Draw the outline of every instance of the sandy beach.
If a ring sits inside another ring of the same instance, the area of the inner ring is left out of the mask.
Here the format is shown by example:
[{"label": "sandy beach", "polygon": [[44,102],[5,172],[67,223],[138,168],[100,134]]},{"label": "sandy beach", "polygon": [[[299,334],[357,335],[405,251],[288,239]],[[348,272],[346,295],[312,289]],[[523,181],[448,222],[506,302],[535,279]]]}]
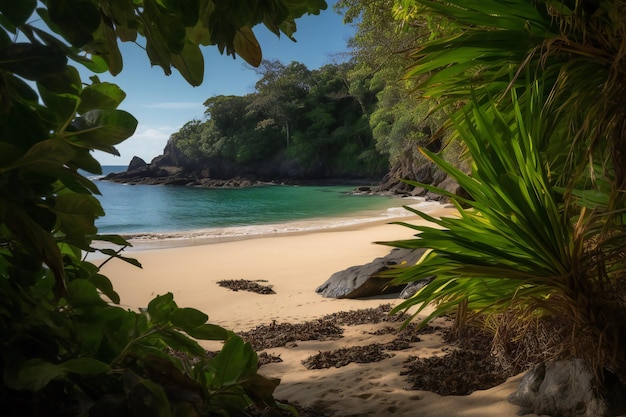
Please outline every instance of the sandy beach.
[{"label": "sandy beach", "polygon": [[[112,281],[122,300],[122,306],[134,310],[145,306],[156,295],[172,292],[177,305],[196,308],[208,314],[211,322],[238,332],[250,330],[261,324],[290,322],[298,323],[319,318],[332,313],[378,307],[382,304],[398,304],[399,300],[387,297],[362,300],[343,300],[322,298],[314,290],[334,273],[354,265],[361,265],[388,253],[392,248],[371,242],[412,238],[414,230],[380,220],[351,226],[299,233],[255,237],[250,239],[157,249],[141,246],[126,254],[140,260],[143,270],[116,260],[107,263],[102,270]],[[372,334],[386,324],[377,323],[346,327],[342,338],[335,340],[296,342],[283,347],[267,349],[269,353],[280,357],[282,362],[264,365],[259,372],[265,375],[282,379],[275,393],[275,398],[322,410],[329,415],[339,416],[512,417],[518,415],[519,408],[507,402],[507,397],[517,386],[519,375],[494,388],[475,392],[467,396],[441,396],[431,392],[410,390],[406,378],[399,374],[408,355],[423,357],[442,355],[449,349],[438,334],[425,335],[408,349],[394,352],[391,358],[372,363],[354,363],[338,368],[308,370],[301,364],[304,359],[319,352],[355,345],[367,345],[381,338]],[[263,285],[271,285],[276,294],[260,294],[244,291],[232,291],[218,285],[218,280],[266,280]],[[442,207],[430,213],[436,215],[451,215],[453,211]],[[400,220],[416,223],[421,220],[414,216]]]}]

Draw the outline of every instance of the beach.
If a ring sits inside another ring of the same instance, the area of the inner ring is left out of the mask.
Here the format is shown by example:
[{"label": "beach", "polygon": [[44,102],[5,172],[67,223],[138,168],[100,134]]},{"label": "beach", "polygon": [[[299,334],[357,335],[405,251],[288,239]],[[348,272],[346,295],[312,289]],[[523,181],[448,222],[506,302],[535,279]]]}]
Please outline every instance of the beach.
[{"label": "beach", "polygon": [[[375,258],[388,254],[392,248],[372,242],[412,238],[415,231],[409,228],[378,220],[346,226],[299,232],[257,236],[240,240],[205,242],[189,242],[184,246],[163,248],[141,244],[126,255],[141,261],[143,270],[115,259],[103,266],[102,272],[111,279],[124,307],[135,310],[145,306],[154,297],[171,291],[178,306],[196,308],[209,315],[209,321],[237,332],[249,331],[262,324],[281,323],[302,323],[334,313],[372,308],[385,304],[397,305],[401,300],[387,296],[361,300],[323,298],[314,291],[334,273],[352,266],[366,264]],[[347,346],[375,344],[386,337],[375,332],[390,323],[365,324],[344,327],[343,337],[335,340],[300,341],[266,350],[283,361],[262,366],[259,373],[282,380],[275,393],[275,398],[322,410],[330,416],[419,416],[512,417],[518,415],[519,408],[507,402],[508,395],[515,390],[521,376],[516,376],[493,388],[478,391],[466,396],[442,396],[426,391],[410,390],[406,378],[400,375],[405,360],[409,355],[426,357],[442,355],[450,349],[437,333],[425,335],[408,349],[393,352],[391,357],[374,363],[352,363],[338,368],[308,369],[301,362],[317,352],[337,350]],[[219,280],[240,280],[259,281],[272,288],[275,294],[261,294],[245,291],[233,291],[218,285]],[[441,207],[430,211],[431,215],[454,215],[452,209]],[[415,223],[422,221],[413,215],[399,220]]]}]

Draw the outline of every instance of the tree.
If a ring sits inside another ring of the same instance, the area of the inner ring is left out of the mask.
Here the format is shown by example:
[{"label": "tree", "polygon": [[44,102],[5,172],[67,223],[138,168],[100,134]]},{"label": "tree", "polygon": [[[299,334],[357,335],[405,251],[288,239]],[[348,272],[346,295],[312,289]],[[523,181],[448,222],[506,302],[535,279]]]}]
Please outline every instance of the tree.
[{"label": "tree", "polygon": [[[277,383],[256,374],[256,353],[238,337],[224,329],[207,323],[208,316],[196,310],[178,307],[169,293],[156,297],[143,312],[130,312],[116,305],[120,301],[109,280],[99,272],[99,267],[83,258],[83,252],[97,252],[138,264],[120,254],[121,250],[95,248],[94,241],[105,241],[124,248],[129,243],[118,236],[98,235],[93,220],[105,214],[94,195],[99,189],[79,172],[101,173],[101,167],[91,154],[92,149],[117,154],[116,145],[133,134],[137,122],[129,113],[116,109],[126,95],[114,84],[100,82],[97,76],[82,81],[70,60],[95,72],[119,73],[123,66],[118,41],[136,42],[144,48],[151,62],[169,75],[174,67],[191,85],[201,84],[204,70],[201,46],[216,45],[222,53],[241,56],[255,66],[261,62],[260,47],[251,28],[261,22],[272,31],[291,38],[296,29],[295,19],[306,13],[317,13],[327,6],[323,0],[269,1],[254,5],[206,0],[166,1],[142,0],[45,0],[22,0],[0,3],[0,243],[0,365],[2,372],[0,403],[8,415],[205,415],[238,413],[252,403],[276,406],[271,394]],[[194,339],[223,340],[225,348],[211,359]],[[29,24],[35,11],[44,24]]]},{"label": "tree", "polygon": [[344,15],[344,20],[357,28],[356,33],[350,44],[353,49],[354,68],[348,74],[351,94],[358,98],[366,112],[377,149],[388,157],[393,173],[400,169],[403,175],[412,175],[416,172],[424,172],[423,167],[431,164],[419,153],[418,148],[436,142],[437,148],[441,148],[442,138],[434,138],[434,133],[438,131],[445,119],[444,110],[432,111],[438,104],[415,93],[416,80],[405,77],[406,68],[412,63],[408,53],[434,35],[434,23],[423,17],[402,21],[395,17],[393,0],[362,1],[356,0],[341,0],[334,7]]},{"label": "tree", "polygon": [[424,95],[463,104],[450,122],[456,136],[466,144],[473,159],[471,176],[465,175],[428,150],[423,152],[461,183],[471,197],[466,199],[448,194],[462,213],[460,219],[433,219],[423,213],[417,214],[436,222],[442,229],[418,227],[419,239],[392,243],[402,247],[429,247],[433,250],[418,265],[394,271],[400,282],[435,275],[435,280],[400,308],[423,303],[435,303],[434,316],[454,312],[461,326],[469,317],[486,323],[495,322],[496,334],[511,338],[519,337],[539,319],[559,318],[569,337],[551,341],[559,346],[547,346],[544,352],[556,352],[556,357],[582,357],[598,377],[596,389],[603,393],[603,376],[610,372],[625,382],[626,360],[622,344],[626,341],[626,326],[624,242],[626,238],[624,199],[623,154],[614,150],[623,143],[625,118],[622,110],[626,83],[623,61],[624,38],[612,35],[624,32],[623,2],[484,1],[470,4],[461,0],[397,2],[397,11],[407,20],[426,14],[454,21],[460,33],[418,46],[412,54],[416,61],[409,74],[421,78],[419,86]]}]

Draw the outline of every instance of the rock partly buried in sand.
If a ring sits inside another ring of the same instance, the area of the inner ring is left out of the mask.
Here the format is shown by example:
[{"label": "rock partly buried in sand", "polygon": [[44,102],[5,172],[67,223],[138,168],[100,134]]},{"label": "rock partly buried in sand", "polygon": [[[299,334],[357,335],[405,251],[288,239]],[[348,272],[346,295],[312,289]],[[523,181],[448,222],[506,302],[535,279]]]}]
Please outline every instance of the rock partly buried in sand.
[{"label": "rock partly buried in sand", "polygon": [[316,289],[317,293],[325,297],[332,298],[348,298],[352,299],[368,297],[398,292],[402,290],[405,286],[390,286],[390,279],[378,277],[378,274],[390,268],[391,266],[400,264],[405,261],[408,264],[415,264],[421,257],[424,252],[423,248],[414,250],[394,248],[387,256],[378,258],[367,264],[359,266],[354,266],[335,273],[323,284]]},{"label": "rock partly buried in sand", "polygon": [[614,391],[612,396],[603,398],[596,393],[593,387],[594,376],[585,365],[584,361],[580,359],[572,359],[570,360],[561,360],[546,364],[539,364],[534,367],[523,377],[517,390],[508,397],[510,402],[523,408],[529,413],[567,417],[608,417],[624,413],[623,405],[618,404],[624,401],[624,387]]}]

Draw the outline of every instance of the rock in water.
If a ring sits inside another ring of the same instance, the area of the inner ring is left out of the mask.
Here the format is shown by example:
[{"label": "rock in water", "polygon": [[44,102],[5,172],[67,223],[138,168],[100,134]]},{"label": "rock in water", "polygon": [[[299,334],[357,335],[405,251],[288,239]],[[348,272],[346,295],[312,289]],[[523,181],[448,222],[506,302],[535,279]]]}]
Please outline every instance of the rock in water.
[{"label": "rock in water", "polygon": [[143,159],[137,156],[133,156],[133,157],[128,166],[127,171],[133,171],[139,169],[144,168],[148,165],[147,164]]},{"label": "rock in water", "polygon": [[354,266],[335,273],[323,284],[316,289],[317,293],[325,297],[332,298],[362,298],[397,292],[401,292],[405,285],[397,286],[389,286],[390,280],[386,278],[377,277],[379,273],[388,269],[392,266],[406,262],[409,264],[415,264],[421,257],[424,252],[423,248],[412,250],[394,248],[387,256],[378,258],[367,264],[359,266]]}]

